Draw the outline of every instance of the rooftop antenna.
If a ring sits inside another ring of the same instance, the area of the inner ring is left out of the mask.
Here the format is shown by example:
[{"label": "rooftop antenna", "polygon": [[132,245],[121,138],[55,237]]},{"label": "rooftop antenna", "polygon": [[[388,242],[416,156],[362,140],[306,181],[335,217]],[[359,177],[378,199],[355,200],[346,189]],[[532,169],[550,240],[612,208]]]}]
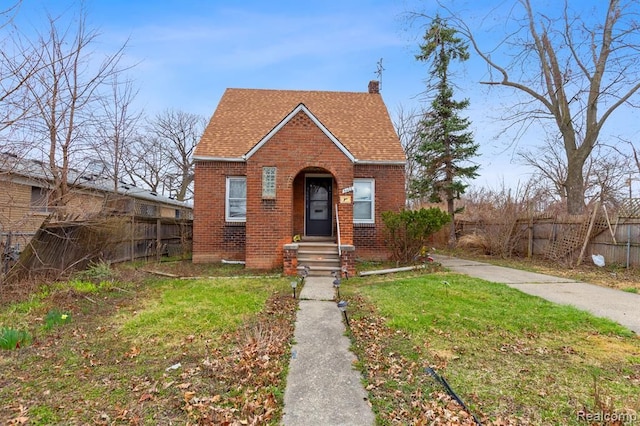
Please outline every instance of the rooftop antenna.
[{"label": "rooftop antenna", "polygon": [[379,85],[381,91],[382,83],[382,74],[385,69],[384,68],[382,65],[383,58],[380,58],[376,65],[376,70],[375,75],[376,73],[380,86]]}]

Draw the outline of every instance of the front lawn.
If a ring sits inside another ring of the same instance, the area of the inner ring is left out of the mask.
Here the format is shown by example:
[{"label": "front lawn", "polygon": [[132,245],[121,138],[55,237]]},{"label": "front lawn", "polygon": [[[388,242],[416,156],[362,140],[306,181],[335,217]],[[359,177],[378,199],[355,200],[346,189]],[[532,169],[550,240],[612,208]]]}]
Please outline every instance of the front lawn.
[{"label": "front lawn", "polygon": [[440,385],[424,371],[430,366],[447,381],[455,392],[483,424],[589,424],[586,419],[599,415],[632,420],[640,417],[640,339],[628,330],[608,320],[596,318],[585,312],[569,307],[553,304],[502,285],[451,273],[438,272],[430,274],[413,274],[378,276],[352,279],[343,285],[342,295],[349,301],[351,335],[380,424],[428,424],[435,419],[445,424],[475,424],[474,419],[451,402]]},{"label": "front lawn", "polygon": [[[297,303],[291,296],[290,279],[242,271],[246,276],[182,279],[148,275],[91,282],[84,278],[42,286],[22,301],[0,306],[0,327],[28,333],[30,338],[16,350],[0,350],[0,424],[127,424],[279,424],[283,409],[283,398]],[[574,309],[555,305],[501,285],[433,269],[425,271],[344,279],[339,293],[348,302],[349,332],[379,425],[475,424],[472,414],[487,425],[578,425],[603,424],[595,415],[619,419],[637,419],[640,408],[640,339],[622,327]],[[162,273],[204,276],[231,273],[228,265],[191,270],[188,263],[175,263]],[[445,379],[470,410],[466,413],[425,370],[429,366]],[[144,269],[160,269],[161,265],[147,265]]]},{"label": "front lawn", "polygon": [[[280,418],[296,305],[291,297],[287,278],[218,278],[191,280],[156,278],[133,282],[104,283],[97,286],[87,282],[72,281],[44,287],[25,301],[0,307],[0,325],[28,331],[33,337],[32,344],[13,350],[0,350],[0,424],[27,424],[36,425],[63,424],[215,424],[246,421],[275,425]],[[44,326],[44,320],[51,311],[60,312],[66,321],[50,328]]]}]

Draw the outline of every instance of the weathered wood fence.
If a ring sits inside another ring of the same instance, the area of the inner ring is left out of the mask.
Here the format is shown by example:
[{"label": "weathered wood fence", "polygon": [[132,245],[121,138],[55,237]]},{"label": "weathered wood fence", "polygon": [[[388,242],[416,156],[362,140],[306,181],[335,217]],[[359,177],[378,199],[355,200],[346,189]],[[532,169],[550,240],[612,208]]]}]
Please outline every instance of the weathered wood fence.
[{"label": "weathered wood fence", "polygon": [[20,255],[18,260],[8,274],[13,277],[49,272],[56,274],[72,269],[84,269],[93,262],[103,261],[113,263],[136,260],[141,258],[158,260],[163,256],[187,256],[191,253],[192,241],[192,219],[159,218],[135,216],[113,216],[89,221],[45,223],[36,233]]},{"label": "weathered wood fence", "polygon": [[521,218],[511,221],[494,221],[490,223],[485,221],[457,221],[458,237],[477,235],[482,240],[481,245],[489,250],[493,239],[496,243],[509,246],[508,252],[521,256],[538,256],[571,264],[592,262],[591,255],[600,255],[604,257],[606,264],[613,264],[628,267],[640,267],[640,214],[636,212],[623,212],[612,218],[598,211],[583,217],[541,217]]}]

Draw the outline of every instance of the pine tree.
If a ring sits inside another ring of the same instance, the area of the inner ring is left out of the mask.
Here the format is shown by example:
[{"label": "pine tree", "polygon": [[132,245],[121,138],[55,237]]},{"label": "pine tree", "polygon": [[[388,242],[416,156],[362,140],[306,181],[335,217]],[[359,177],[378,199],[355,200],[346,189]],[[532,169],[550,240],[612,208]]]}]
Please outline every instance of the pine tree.
[{"label": "pine tree", "polygon": [[468,131],[470,120],[460,117],[459,112],[469,107],[469,100],[455,101],[453,97],[453,89],[449,81],[450,73],[450,64],[452,60],[465,61],[469,58],[468,47],[456,34],[456,30],[447,27],[447,22],[436,16],[426,32],[424,38],[424,43],[420,45],[421,53],[415,57],[420,61],[431,62],[430,82],[434,92],[430,111],[425,112],[420,123],[420,145],[414,157],[415,162],[419,165],[419,173],[414,177],[411,186],[413,196],[419,198],[428,198],[432,203],[446,201],[448,214],[451,218],[449,244],[454,246],[456,239],[454,217],[457,212],[454,203],[465,191],[468,186],[463,179],[472,179],[478,176],[479,165],[473,165],[469,160],[477,155],[479,145],[474,143],[472,132]]}]

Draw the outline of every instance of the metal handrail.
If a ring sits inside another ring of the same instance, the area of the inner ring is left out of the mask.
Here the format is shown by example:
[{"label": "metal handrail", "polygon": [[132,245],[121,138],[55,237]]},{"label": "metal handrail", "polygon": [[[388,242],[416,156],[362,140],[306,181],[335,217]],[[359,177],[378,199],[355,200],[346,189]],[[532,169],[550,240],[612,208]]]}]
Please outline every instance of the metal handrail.
[{"label": "metal handrail", "polygon": [[338,205],[337,203],[335,204],[336,216],[337,233],[338,251],[339,257],[341,257],[341,245],[340,226],[338,210]]}]

